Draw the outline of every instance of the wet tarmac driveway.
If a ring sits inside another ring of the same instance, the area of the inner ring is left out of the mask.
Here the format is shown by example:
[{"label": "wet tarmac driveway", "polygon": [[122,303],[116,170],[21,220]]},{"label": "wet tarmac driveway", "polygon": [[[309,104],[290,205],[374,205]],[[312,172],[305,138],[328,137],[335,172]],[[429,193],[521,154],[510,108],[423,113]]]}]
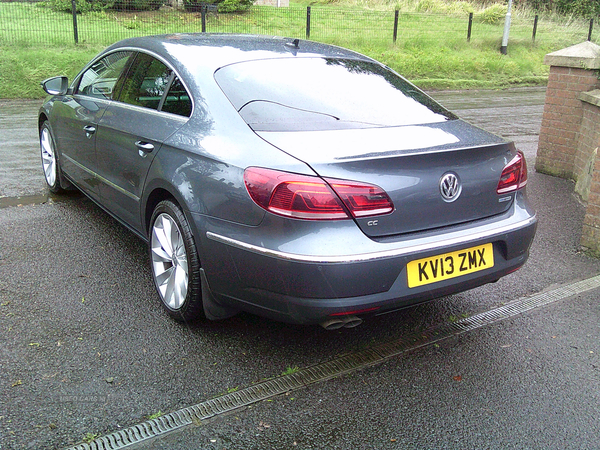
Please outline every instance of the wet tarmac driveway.
[{"label": "wet tarmac driveway", "polygon": [[[494,284],[385,316],[371,318],[357,328],[328,332],[319,327],[290,326],[243,314],[226,321],[182,326],[166,317],[152,286],[145,245],[83,196],[47,197],[37,149],[36,112],[40,102],[0,101],[0,449],[65,448],[228,393],[241,391],[262,381],[410,337],[483,313],[525,297],[600,273],[600,262],[577,251],[584,210],[574,196],[571,182],[534,173],[533,168],[544,95],[543,89],[519,89],[499,92],[439,92],[432,95],[468,121],[514,139],[527,156],[530,169],[528,193],[538,211],[539,229],[526,267]],[[377,364],[299,389],[129,447],[139,449],[507,449],[597,449],[600,424],[600,309],[597,290],[591,290],[490,325],[424,345]]]}]

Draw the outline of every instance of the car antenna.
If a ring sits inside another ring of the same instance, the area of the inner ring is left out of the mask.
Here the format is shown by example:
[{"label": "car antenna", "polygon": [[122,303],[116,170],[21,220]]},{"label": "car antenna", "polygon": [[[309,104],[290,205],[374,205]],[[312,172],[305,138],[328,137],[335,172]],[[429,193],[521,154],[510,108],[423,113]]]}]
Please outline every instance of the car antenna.
[{"label": "car antenna", "polygon": [[299,38],[298,40],[297,38],[293,40],[292,43],[287,43],[284,45],[291,47],[293,46],[295,49],[299,49]]}]

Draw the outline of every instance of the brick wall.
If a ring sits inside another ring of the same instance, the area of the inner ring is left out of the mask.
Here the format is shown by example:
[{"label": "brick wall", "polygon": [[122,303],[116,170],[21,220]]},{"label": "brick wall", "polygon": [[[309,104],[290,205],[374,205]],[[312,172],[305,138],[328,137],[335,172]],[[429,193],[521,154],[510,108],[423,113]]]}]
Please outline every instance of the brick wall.
[{"label": "brick wall", "polygon": [[536,171],[575,180],[584,168],[587,158],[577,154],[578,146],[579,131],[583,118],[584,104],[579,98],[581,93],[600,87],[597,70],[552,66],[550,71],[539,141],[536,163]]},{"label": "brick wall", "polygon": [[598,155],[600,150],[600,46],[588,41],[547,55],[543,62],[550,66],[550,71],[536,160],[536,171],[571,179],[576,181],[575,190],[586,203],[586,210],[580,243],[585,251],[600,257],[600,159]]},{"label": "brick wall", "polygon": [[584,103],[581,124],[579,128],[579,134],[578,145],[575,160],[575,170],[577,174],[582,174],[585,170],[588,162],[598,144],[600,137],[600,109],[588,103]]},{"label": "brick wall", "polygon": [[584,166],[580,179],[590,178],[588,191],[583,192],[582,196],[587,202],[586,211],[580,243],[584,250],[596,256],[600,256],[600,158],[596,158],[600,147],[600,90],[583,94],[584,108],[580,132],[579,146],[581,155],[589,154],[588,161]]}]

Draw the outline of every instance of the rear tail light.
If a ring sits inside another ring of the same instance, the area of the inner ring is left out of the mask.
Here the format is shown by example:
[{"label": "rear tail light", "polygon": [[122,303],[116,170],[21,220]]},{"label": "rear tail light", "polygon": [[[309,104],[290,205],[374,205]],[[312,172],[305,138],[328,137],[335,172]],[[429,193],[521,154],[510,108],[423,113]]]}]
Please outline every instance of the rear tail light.
[{"label": "rear tail light", "polygon": [[329,179],[322,179],[318,177],[302,175],[255,167],[245,169],[244,176],[245,185],[252,199],[261,207],[273,213],[293,218],[317,220],[334,220],[385,214],[393,211],[393,205],[387,194],[380,188],[374,185],[343,180]]},{"label": "rear tail light", "polygon": [[357,218],[367,216],[386,214],[393,211],[393,205],[390,198],[382,189],[377,186],[368,184],[349,181],[325,179],[341,199],[353,216]]},{"label": "rear tail light", "polygon": [[518,190],[524,187],[527,183],[527,168],[525,158],[522,152],[518,151],[514,158],[506,165],[502,172],[497,188],[497,193],[502,194]]}]

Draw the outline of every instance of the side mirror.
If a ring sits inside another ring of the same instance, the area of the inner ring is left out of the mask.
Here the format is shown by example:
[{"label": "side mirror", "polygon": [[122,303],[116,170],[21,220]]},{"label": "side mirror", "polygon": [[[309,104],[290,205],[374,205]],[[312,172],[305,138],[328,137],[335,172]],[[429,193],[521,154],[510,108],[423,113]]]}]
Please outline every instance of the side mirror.
[{"label": "side mirror", "polygon": [[65,76],[60,76],[47,79],[41,82],[41,85],[45,92],[50,95],[63,95],[67,94],[68,88],[68,78]]}]

